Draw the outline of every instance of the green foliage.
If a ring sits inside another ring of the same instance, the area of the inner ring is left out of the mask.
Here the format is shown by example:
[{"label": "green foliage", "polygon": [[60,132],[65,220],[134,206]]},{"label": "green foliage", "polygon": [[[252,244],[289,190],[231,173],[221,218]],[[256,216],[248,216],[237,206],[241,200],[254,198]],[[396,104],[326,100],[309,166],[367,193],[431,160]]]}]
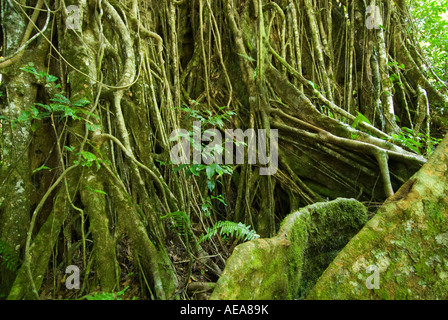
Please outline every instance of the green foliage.
[{"label": "green foliage", "polygon": [[402,132],[401,130],[398,135],[392,135],[393,137],[394,138],[399,140],[410,149],[415,152],[419,154],[421,154],[420,150],[418,150],[422,147],[422,143],[414,138],[414,134],[413,130],[404,127]]},{"label": "green foliage", "polygon": [[84,109],[91,102],[85,98],[74,101],[72,101],[65,96],[65,92],[62,91],[60,84],[56,84],[57,77],[35,69],[34,65],[31,61],[28,65],[24,65],[20,69],[33,75],[36,77],[37,82],[42,84],[47,88],[51,89],[50,92],[53,92],[53,96],[49,99],[52,103],[48,104],[36,103],[26,110],[23,110],[20,116],[16,119],[12,120],[0,115],[0,120],[5,120],[10,121],[13,126],[16,124],[24,124],[32,122],[31,129],[34,133],[40,122],[32,120],[41,120],[49,117],[52,115],[57,117],[61,121],[67,118],[85,121],[87,127],[91,132],[98,128],[98,126],[88,120],[81,117],[81,115],[86,114],[98,120],[99,120],[99,117]]},{"label": "green foliage", "polygon": [[437,139],[427,135],[420,133],[414,132],[416,131],[406,127],[403,127],[401,132],[397,135],[392,135],[393,138],[400,141],[411,150],[421,155],[422,155],[422,150],[425,154],[428,158],[432,154],[436,146],[441,143],[442,139]]},{"label": "green foliage", "polygon": [[204,203],[203,204],[202,202],[201,209],[203,213],[206,217],[210,217],[213,206],[212,205],[212,200],[216,200],[220,202],[225,206],[227,206],[227,203],[226,203],[223,195],[221,195],[215,196],[211,195],[204,199]]},{"label": "green foliage", "polygon": [[199,242],[200,243],[209,239],[214,236],[218,233],[222,236],[226,236],[228,237],[233,236],[244,241],[249,241],[260,237],[253,229],[252,231],[250,226],[247,226],[242,223],[237,223],[229,221],[219,221],[213,225],[213,227],[208,229],[206,233],[201,235]]},{"label": "green foliage", "polygon": [[90,152],[86,151],[83,151],[79,153],[76,153],[76,155],[80,156],[79,161],[77,160],[74,161],[74,164],[79,164],[84,167],[91,167],[95,162],[97,170],[99,170],[101,166],[99,162],[103,162],[103,160],[99,158],[94,154]]},{"label": "green foliage", "polygon": [[[199,177],[204,173],[207,180],[207,187],[210,192],[214,192],[216,184],[223,175],[233,175],[233,170],[231,166],[214,163],[208,164],[183,164],[173,169],[174,172],[185,170],[187,178],[194,176]],[[201,127],[202,131],[212,128],[224,129],[224,125],[225,121],[230,121],[235,112],[226,109],[226,107],[220,107],[217,114],[213,114],[209,109],[202,112],[190,108],[185,105],[179,109],[187,113],[185,119],[191,118],[201,122]],[[209,239],[218,233],[222,236],[230,236],[234,235],[238,238],[242,238],[245,241],[254,239],[259,236],[245,224],[228,221],[219,221],[210,228],[205,235],[200,236],[199,244],[200,243]],[[191,225],[189,217],[182,211],[176,211],[161,218],[171,218],[173,222],[172,227],[180,234],[185,235],[185,229]],[[210,217],[213,209],[213,200],[227,206],[223,195],[216,196],[210,195],[204,198],[204,202],[201,205],[201,212],[208,218]],[[201,157],[204,155],[206,146],[202,144],[198,144],[193,138],[195,132],[189,131],[187,137],[195,150],[201,151]],[[206,156],[212,158],[217,154],[222,154],[223,149],[222,145],[215,145],[214,148],[210,148]],[[174,140],[179,137],[173,137]]]},{"label": "green foliage", "polygon": [[[371,125],[371,123],[364,115],[359,112],[358,111],[358,115],[353,122],[351,126],[353,128],[367,133],[372,135],[372,133],[366,130],[360,126],[361,125],[359,124],[364,122],[370,125]],[[353,134],[352,135],[352,139],[356,139],[357,137],[357,135]]]},{"label": "green foliage", "polygon": [[410,10],[413,18],[416,29],[416,37],[419,41],[424,53],[430,58],[433,70],[438,77],[446,82],[448,78],[448,0],[421,0],[417,1],[409,1]]},{"label": "green foliage", "polygon": [[118,292],[114,293],[110,293],[106,292],[96,293],[89,295],[88,295],[84,297],[88,300],[123,300],[121,296],[123,296],[125,292],[129,287],[129,285],[122,290]]},{"label": "green foliage", "polygon": [[[418,154],[427,156],[428,157],[432,154],[435,148],[442,140],[431,137],[406,127],[402,127],[402,131],[397,134],[393,134],[392,137],[395,140],[399,141],[408,148]],[[367,133],[373,135],[372,133],[366,130],[359,125],[363,122],[371,125],[370,121],[362,114],[358,112],[358,115],[353,122],[351,126],[353,128]],[[352,133],[352,139],[356,139],[357,135]],[[397,123],[401,120],[396,116]],[[401,65],[397,67],[401,67]]]},{"label": "green foliage", "polygon": [[34,67],[34,63],[30,62],[29,61],[28,65],[25,65],[20,68],[20,70],[27,72],[34,75],[36,79],[39,83],[43,84],[48,88],[52,88],[57,89],[61,88],[60,84],[55,84],[58,79],[57,77],[43,72],[42,71],[38,72]]},{"label": "green foliage", "polygon": [[[257,233],[248,226],[241,223],[237,223],[229,221],[219,221],[207,230],[206,234],[202,234],[198,242],[199,244],[204,241],[208,240],[219,233],[220,236],[229,237],[234,236],[239,239],[243,241],[249,241],[260,237]],[[168,219],[173,223],[170,225],[170,229],[183,236],[187,236],[187,228],[191,228],[191,221],[188,215],[183,211],[176,211],[161,217],[163,219]],[[224,201],[221,198],[220,201]]]},{"label": "green foliage", "polygon": [[17,271],[19,264],[20,260],[19,256],[15,251],[14,249],[9,246],[4,242],[0,240],[0,264],[5,265],[7,269],[13,271],[13,272]]},{"label": "green foliage", "polygon": [[[224,121],[230,121],[232,117],[237,114],[233,111],[229,110],[225,110],[227,107],[219,107],[219,113],[213,114],[213,112],[209,110],[205,110],[201,112],[202,111],[192,109],[184,104],[182,107],[175,109],[179,109],[187,113],[185,119],[193,118],[194,119],[200,121],[203,128],[216,127],[223,129],[224,127]],[[193,100],[193,104],[197,105],[199,104]]]},{"label": "green foliage", "polygon": [[[228,165],[224,165],[215,163],[207,164],[182,164],[173,169],[173,173],[185,169],[187,179],[192,176],[200,177],[201,172],[206,173],[208,190],[213,191],[219,178],[225,174],[232,175],[233,171],[232,167]],[[201,127],[202,131],[212,128],[224,129],[224,125],[225,121],[230,121],[232,116],[236,114],[234,111],[226,110],[226,107],[220,107],[217,114],[213,114],[209,109],[202,112],[198,110],[194,110],[185,105],[179,109],[187,113],[185,119],[193,118],[194,119],[201,122]],[[193,139],[194,134],[193,130],[188,132],[188,137],[193,148],[201,152],[201,157],[204,156],[211,158],[218,154],[222,155],[224,149],[222,145],[216,145],[205,152],[206,145],[199,143]],[[178,136],[172,138],[173,141],[180,137]]]},{"label": "green foliage", "polygon": [[357,116],[352,124],[352,128],[358,128],[360,123],[364,122],[367,123],[371,125],[370,121],[362,114],[359,111]]},{"label": "green foliage", "polygon": [[173,222],[170,226],[170,228],[179,234],[183,236],[187,234],[186,230],[191,226],[191,222],[189,216],[183,211],[175,211],[177,212],[168,213],[167,215],[160,217],[163,219],[169,219]]}]

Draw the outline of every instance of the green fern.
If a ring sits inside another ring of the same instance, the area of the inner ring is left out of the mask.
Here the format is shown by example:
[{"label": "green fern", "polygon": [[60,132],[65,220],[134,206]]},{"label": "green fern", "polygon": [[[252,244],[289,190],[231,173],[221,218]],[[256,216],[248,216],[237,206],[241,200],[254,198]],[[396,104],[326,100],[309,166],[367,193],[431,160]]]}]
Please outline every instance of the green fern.
[{"label": "green fern", "polygon": [[191,222],[189,216],[183,211],[177,211],[175,212],[169,213],[166,215],[161,217],[162,219],[166,219],[170,218],[172,222],[170,226],[171,229],[176,231],[178,234],[182,235],[186,235],[187,230],[190,226]]},{"label": "green fern", "polygon": [[240,222],[238,223],[233,222],[229,221],[219,221],[208,229],[206,235],[202,234],[200,238],[199,243],[207,240],[214,236],[219,232],[220,235],[230,236],[234,236],[245,241],[249,241],[260,237],[254,230],[250,230],[251,226],[247,226]]},{"label": "green fern", "polygon": [[14,272],[17,271],[19,264],[20,259],[18,254],[15,251],[15,250],[8,245],[3,241],[0,240],[0,264],[6,266],[6,268]]},{"label": "green fern", "polygon": [[[87,295],[82,298],[86,298],[88,300],[122,300],[124,299],[120,296],[123,296],[125,292],[129,287],[129,285],[122,290],[118,292],[111,292],[113,293],[105,292],[100,292]],[[133,301],[135,298],[134,296],[134,298]]]}]

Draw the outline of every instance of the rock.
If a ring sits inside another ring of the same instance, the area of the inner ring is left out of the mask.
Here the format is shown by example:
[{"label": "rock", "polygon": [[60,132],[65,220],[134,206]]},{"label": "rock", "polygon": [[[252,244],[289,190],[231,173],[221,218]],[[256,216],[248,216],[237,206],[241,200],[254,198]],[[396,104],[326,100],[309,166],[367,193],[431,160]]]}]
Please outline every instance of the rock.
[{"label": "rock", "polygon": [[266,239],[257,239],[238,245],[228,260],[224,270],[210,298],[212,300],[225,300],[229,299],[242,300],[287,299],[304,298],[317,280],[320,275],[337,254],[362,227],[367,221],[367,212],[365,206],[353,199],[338,199],[333,201],[313,204],[287,216],[282,223],[277,236]]},{"label": "rock", "polygon": [[[348,244],[328,267],[307,297],[311,299],[448,299],[448,167],[448,138],[447,136],[426,164],[392,197],[385,202],[378,212]],[[375,279],[378,285],[372,285]]]}]

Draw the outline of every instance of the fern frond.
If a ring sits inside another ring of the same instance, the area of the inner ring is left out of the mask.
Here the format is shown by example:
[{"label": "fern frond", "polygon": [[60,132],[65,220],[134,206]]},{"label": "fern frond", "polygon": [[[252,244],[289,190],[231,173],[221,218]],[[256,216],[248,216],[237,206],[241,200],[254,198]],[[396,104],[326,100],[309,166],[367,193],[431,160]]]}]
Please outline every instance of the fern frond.
[{"label": "fern frond", "polygon": [[238,223],[233,222],[229,221],[219,221],[208,229],[206,235],[202,234],[199,240],[199,244],[200,243],[209,239],[216,235],[219,231],[219,235],[234,236],[237,238],[242,239],[242,241],[249,241],[260,237],[254,230],[250,230],[252,226],[247,226],[240,222]]},{"label": "fern frond", "polygon": [[170,227],[172,229],[176,232],[181,235],[185,235],[186,233],[187,228],[189,228],[191,223],[189,216],[183,211],[178,211],[170,213],[160,218],[165,219],[171,218],[172,224]]},{"label": "fern frond", "polygon": [[18,269],[20,258],[16,251],[3,241],[0,240],[0,264],[5,264],[6,268],[14,272]]}]

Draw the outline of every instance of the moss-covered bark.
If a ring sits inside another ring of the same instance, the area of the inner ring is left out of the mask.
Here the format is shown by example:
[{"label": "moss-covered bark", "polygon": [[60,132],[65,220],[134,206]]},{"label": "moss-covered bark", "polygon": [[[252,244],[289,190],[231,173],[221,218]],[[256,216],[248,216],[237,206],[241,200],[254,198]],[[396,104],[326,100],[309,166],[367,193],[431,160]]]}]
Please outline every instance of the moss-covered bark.
[{"label": "moss-covered bark", "polygon": [[237,246],[232,255],[228,260],[225,268],[210,299],[240,299],[244,300],[277,299],[295,299],[304,298],[319,276],[334,257],[367,221],[367,215],[366,208],[360,203],[352,199],[339,199],[330,202],[311,205],[289,215],[283,222],[276,237],[265,239],[257,239]]},{"label": "moss-covered bark", "polygon": [[[67,218],[69,212],[70,202],[69,197],[64,189],[56,195],[53,210],[33,240],[29,254],[29,266],[36,290],[40,289],[52,255],[54,253],[53,249],[56,243],[62,227]],[[16,278],[7,298],[10,300],[34,299],[37,293],[33,293],[33,289],[30,283],[31,282],[25,263],[18,271]],[[69,174],[68,182],[70,185],[71,179]],[[76,172],[72,172],[73,176],[77,177]]]},{"label": "moss-covered bark", "polygon": [[[9,120],[2,123],[0,142],[2,149],[0,168],[0,241],[13,250],[20,257],[23,252],[27,231],[27,226],[30,220],[29,214],[32,206],[31,200],[33,187],[31,181],[30,159],[33,155],[28,152],[32,136],[30,123],[15,123],[23,111],[35,101],[37,90],[32,76],[12,66],[2,70],[2,82],[5,83],[3,102],[0,106],[0,115]],[[4,43],[4,49],[3,56],[13,55],[21,45],[28,21],[18,7],[9,2],[5,2],[2,6],[1,14]],[[0,268],[0,297],[7,295],[15,275],[1,263]],[[23,63],[30,60],[30,55],[26,54],[23,58]],[[36,59],[36,63],[42,63],[42,58]],[[38,46],[35,52],[42,53]]]},{"label": "moss-covered bark", "polygon": [[107,292],[112,292],[118,285],[117,275],[119,274],[118,265],[116,258],[116,243],[114,238],[110,231],[111,224],[109,220],[108,213],[106,209],[106,194],[104,191],[104,185],[103,176],[95,173],[93,168],[86,176],[81,186],[81,198],[87,209],[84,213],[89,219],[94,243],[95,266],[96,274],[100,283],[101,290]]},{"label": "moss-covered bark", "polygon": [[[448,293],[448,218],[448,168],[447,164],[448,154],[448,137],[439,146],[430,160],[392,197],[388,199],[375,216],[345,247],[322,275],[308,297],[312,299],[448,299]],[[370,266],[375,266],[378,271],[379,287],[375,288],[370,286],[373,273],[366,268]]]}]

